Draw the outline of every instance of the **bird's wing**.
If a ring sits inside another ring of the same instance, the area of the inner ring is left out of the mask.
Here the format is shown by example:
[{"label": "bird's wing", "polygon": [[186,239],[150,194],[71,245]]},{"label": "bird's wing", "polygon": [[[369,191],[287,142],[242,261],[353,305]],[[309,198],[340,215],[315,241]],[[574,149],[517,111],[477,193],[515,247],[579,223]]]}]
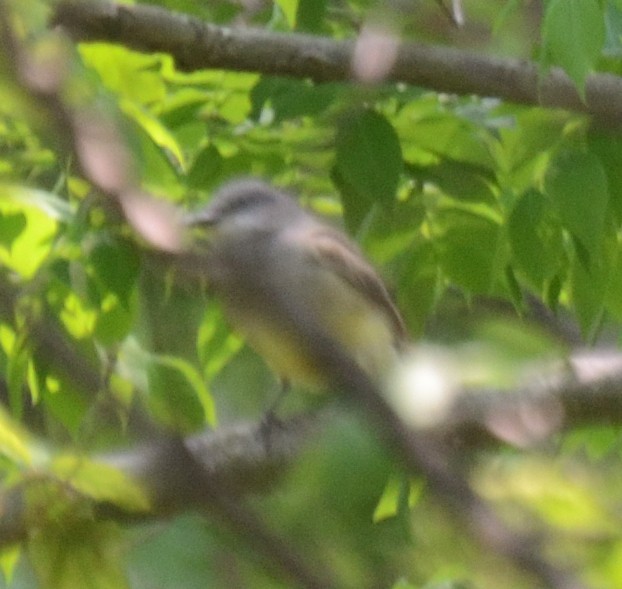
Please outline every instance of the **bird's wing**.
[{"label": "bird's wing", "polygon": [[367,299],[371,300],[387,317],[391,323],[396,337],[396,344],[407,340],[407,331],[403,320],[385,285],[374,268],[365,259],[362,253],[345,236],[329,227],[321,225],[316,225],[303,231],[298,232],[295,239],[305,242],[305,249],[316,263],[329,268]]}]

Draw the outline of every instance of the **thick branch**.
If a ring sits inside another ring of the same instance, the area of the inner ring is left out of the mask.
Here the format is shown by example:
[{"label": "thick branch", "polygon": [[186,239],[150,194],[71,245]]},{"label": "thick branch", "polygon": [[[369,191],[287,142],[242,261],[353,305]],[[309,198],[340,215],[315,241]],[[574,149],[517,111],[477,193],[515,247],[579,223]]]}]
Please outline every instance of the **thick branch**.
[{"label": "thick branch", "polygon": [[[154,441],[132,450],[99,458],[141,481],[153,502],[153,511],[139,517],[155,517],[185,511],[191,508],[208,509],[217,503],[216,515],[220,516],[232,509],[242,520],[253,516],[228,501],[245,494],[271,488],[278,476],[295,459],[306,440],[315,437],[327,414],[304,416],[270,426],[263,424],[237,424],[187,438],[184,442],[174,439]],[[550,420],[550,414],[566,415],[568,426],[578,423],[610,423],[622,419],[622,356],[598,352],[576,356],[568,363],[571,370],[545,369],[533,381],[514,391],[500,392],[469,392],[458,398],[444,421],[428,431],[416,441],[417,453],[427,450],[430,454],[424,458],[426,475],[435,475],[435,490],[442,482],[444,499],[461,502],[453,507],[474,521],[476,527],[491,525],[490,514],[457,479],[446,476],[442,458],[426,440],[442,440],[444,436],[460,440],[462,451],[477,447],[484,441],[489,444],[494,438],[494,416],[510,413],[515,426],[524,414],[532,418],[537,412],[549,417],[549,425],[561,427],[565,425],[558,419]],[[515,537],[502,535],[504,551],[513,551],[515,560],[543,578],[554,579],[550,587],[566,587],[567,577],[539,560]],[[0,506],[0,546],[22,539],[25,531],[20,498],[16,493],[4,497],[5,504]],[[102,515],[124,519],[131,517],[116,509],[104,508]],[[410,449],[410,435],[402,429],[398,441]],[[499,534],[493,521],[492,532]],[[279,549],[271,554],[284,554]],[[411,468],[415,467],[410,456]]]},{"label": "thick branch", "polygon": [[[127,522],[148,518],[157,518],[194,509],[204,512],[247,544],[278,577],[287,577],[295,586],[310,589],[326,589],[339,586],[332,578],[332,573],[320,562],[308,563],[306,557],[271,530],[269,526],[239,500],[241,495],[273,486],[285,463],[291,462],[310,433],[316,432],[318,423],[306,417],[292,420],[285,428],[275,423],[275,427],[267,427],[262,424],[240,424],[190,437],[185,440],[164,437],[128,451],[96,457],[95,460],[118,468],[132,478],[140,482],[151,500],[152,510],[148,513],[128,513],[113,505],[103,504],[99,506],[99,517]],[[27,519],[21,489],[17,488],[0,495],[0,549],[27,539]]]},{"label": "thick branch", "polygon": [[[117,468],[141,482],[152,501],[153,510],[147,517],[159,516],[204,507],[206,485],[231,498],[271,489],[290,464],[295,461],[306,442],[319,436],[327,421],[340,419],[339,413],[329,409],[316,414],[298,416],[285,421],[229,424],[215,431],[208,431],[188,437],[182,442],[175,438],[153,440],[133,449],[94,458]],[[454,444],[459,439],[461,452],[468,452],[500,443],[495,421],[499,416],[510,415],[515,431],[522,427],[524,443],[538,443],[546,436],[580,425],[605,425],[622,423],[622,354],[594,352],[573,356],[564,371],[555,366],[544,369],[528,383],[512,391],[466,391],[457,398],[444,419],[425,431],[425,435],[434,440]],[[0,539],[9,536],[7,525],[13,530],[16,524],[0,518]],[[529,419],[545,427],[537,433],[530,426]],[[115,517],[131,517],[116,511]]]},{"label": "thick branch", "polygon": [[[57,7],[51,23],[61,26],[75,41],[88,42],[101,41],[115,43],[144,52],[163,52],[172,55],[180,68],[187,70],[215,68],[312,79],[317,82],[353,79],[351,67],[354,43],[309,35],[274,33],[256,29],[219,27],[188,16],[145,5],[131,6],[102,2],[81,2],[65,0]],[[403,44],[386,79],[390,82],[404,82],[437,91],[466,95],[492,96],[516,103],[566,109],[590,114],[603,123],[617,126],[622,118],[622,78],[607,74],[593,74],[587,81],[585,102],[581,99],[573,83],[561,69],[553,69],[546,77],[540,78],[537,64],[511,59],[504,59],[478,55],[444,47]]]},{"label": "thick branch", "polygon": [[541,442],[560,432],[587,425],[609,425],[622,423],[622,357],[618,352],[598,351],[576,353],[563,365],[541,367],[529,380],[509,391],[488,390],[466,391],[459,395],[444,417],[431,429],[431,433],[442,438],[460,440],[461,447],[472,450],[476,448],[498,444],[500,440],[520,446],[530,446]]},{"label": "thick branch", "polygon": [[132,477],[141,481],[151,498],[155,514],[162,515],[183,511],[193,507],[205,507],[205,488],[210,487],[218,493],[231,499],[273,488],[287,467],[298,455],[310,436],[317,433],[322,421],[306,414],[283,422],[240,423],[225,426],[215,431],[208,431],[188,437],[182,442],[176,439],[166,439],[145,444],[141,447],[100,457],[103,461],[122,470]]}]

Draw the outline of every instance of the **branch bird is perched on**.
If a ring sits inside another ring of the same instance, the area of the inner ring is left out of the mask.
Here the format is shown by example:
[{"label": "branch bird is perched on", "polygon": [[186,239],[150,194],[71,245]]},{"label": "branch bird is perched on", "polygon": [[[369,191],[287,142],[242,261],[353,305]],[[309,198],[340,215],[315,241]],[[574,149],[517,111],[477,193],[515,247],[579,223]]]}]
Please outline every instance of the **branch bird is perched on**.
[{"label": "branch bird is perched on", "polygon": [[406,330],[402,319],[381,279],[353,242],[341,232],[327,225],[303,209],[289,196],[258,180],[246,179],[231,182],[220,189],[205,209],[186,216],[186,222],[195,234],[194,248],[199,257],[200,273],[206,276],[211,289],[222,302],[229,320],[281,379],[315,389],[325,389],[331,385],[325,366],[309,350],[308,338],[299,327],[303,321],[316,333],[338,345],[376,382],[380,383],[393,366],[400,348],[406,341]]}]

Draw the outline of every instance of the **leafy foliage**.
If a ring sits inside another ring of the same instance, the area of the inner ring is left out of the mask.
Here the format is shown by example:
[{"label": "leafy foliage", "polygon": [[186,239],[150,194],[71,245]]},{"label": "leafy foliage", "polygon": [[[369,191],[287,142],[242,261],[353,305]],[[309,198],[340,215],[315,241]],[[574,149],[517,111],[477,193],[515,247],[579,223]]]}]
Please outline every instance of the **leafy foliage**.
[{"label": "leafy foliage", "polygon": [[[401,85],[362,87],[348,81],[325,83],[225,71],[181,72],[167,55],[144,55],[120,46],[90,43],[71,48],[44,25],[50,7],[42,0],[10,3],[15,34],[37,57],[60,56],[67,76],[62,96],[67,108],[86,113],[93,109],[122,130],[130,166],[143,190],[186,210],[201,205],[222,182],[241,175],[259,175],[299,195],[306,206],[347,228],[391,283],[412,334],[482,353],[472,379],[485,386],[509,380],[529,361],[568,345],[531,328],[501,320],[493,330],[477,316],[477,300],[493,300],[516,316],[527,315],[533,298],[563,317],[575,318],[586,343],[604,333],[617,342],[622,314],[622,146],[618,129],[596,128],[585,115],[503,103],[491,98],[453,96]],[[242,418],[259,419],[277,389],[264,365],[228,328],[217,306],[195,285],[189,287],[157,260],[82,175],[42,108],[20,88],[5,54],[0,63],[0,507],[22,493],[26,534],[21,544],[0,541],[0,587],[191,587],[220,586],[285,587],[235,535],[190,512],[166,522],[119,525],[99,516],[101,505],[139,517],[154,508],[140,482],[93,456],[135,447],[144,433],[131,427],[138,411],[161,431],[175,436],[225,426]],[[531,587],[529,579],[473,544],[420,481],[403,474],[363,425],[348,422],[323,433],[288,474],[277,494],[250,501],[312,562],[328,562],[347,586],[478,587]],[[546,548],[564,564],[575,566],[594,587],[613,588],[622,584],[620,521],[617,507],[621,494],[617,429],[576,430],[545,452],[504,452],[457,457],[473,468],[473,485],[512,525],[546,531]],[[620,72],[622,5],[610,0],[548,0],[539,19],[535,3],[470,1],[464,41],[484,52],[539,56],[543,68],[563,67],[584,97],[586,76],[597,70]],[[155,4],[217,23],[244,22],[289,33],[312,32],[337,39],[354,36],[361,24],[382,14],[404,37],[450,43],[453,33],[432,1],[416,13],[374,1],[286,0],[252,3],[161,0]],[[470,26],[486,34],[474,40]],[[529,36],[535,22],[540,38]],[[72,357],[60,341],[71,342]],[[490,377],[499,368],[505,379]],[[515,333],[520,345],[507,344]]]}]

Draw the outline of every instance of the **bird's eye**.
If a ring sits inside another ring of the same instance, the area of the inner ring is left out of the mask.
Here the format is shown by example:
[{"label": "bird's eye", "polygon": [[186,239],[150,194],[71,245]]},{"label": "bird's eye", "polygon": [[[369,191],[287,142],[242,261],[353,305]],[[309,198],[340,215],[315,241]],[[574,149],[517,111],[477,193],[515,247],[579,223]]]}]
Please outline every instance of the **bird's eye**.
[{"label": "bird's eye", "polygon": [[218,217],[230,217],[240,212],[246,212],[254,210],[264,205],[268,200],[267,196],[262,193],[249,192],[235,199],[233,199],[223,203],[219,210]]}]

